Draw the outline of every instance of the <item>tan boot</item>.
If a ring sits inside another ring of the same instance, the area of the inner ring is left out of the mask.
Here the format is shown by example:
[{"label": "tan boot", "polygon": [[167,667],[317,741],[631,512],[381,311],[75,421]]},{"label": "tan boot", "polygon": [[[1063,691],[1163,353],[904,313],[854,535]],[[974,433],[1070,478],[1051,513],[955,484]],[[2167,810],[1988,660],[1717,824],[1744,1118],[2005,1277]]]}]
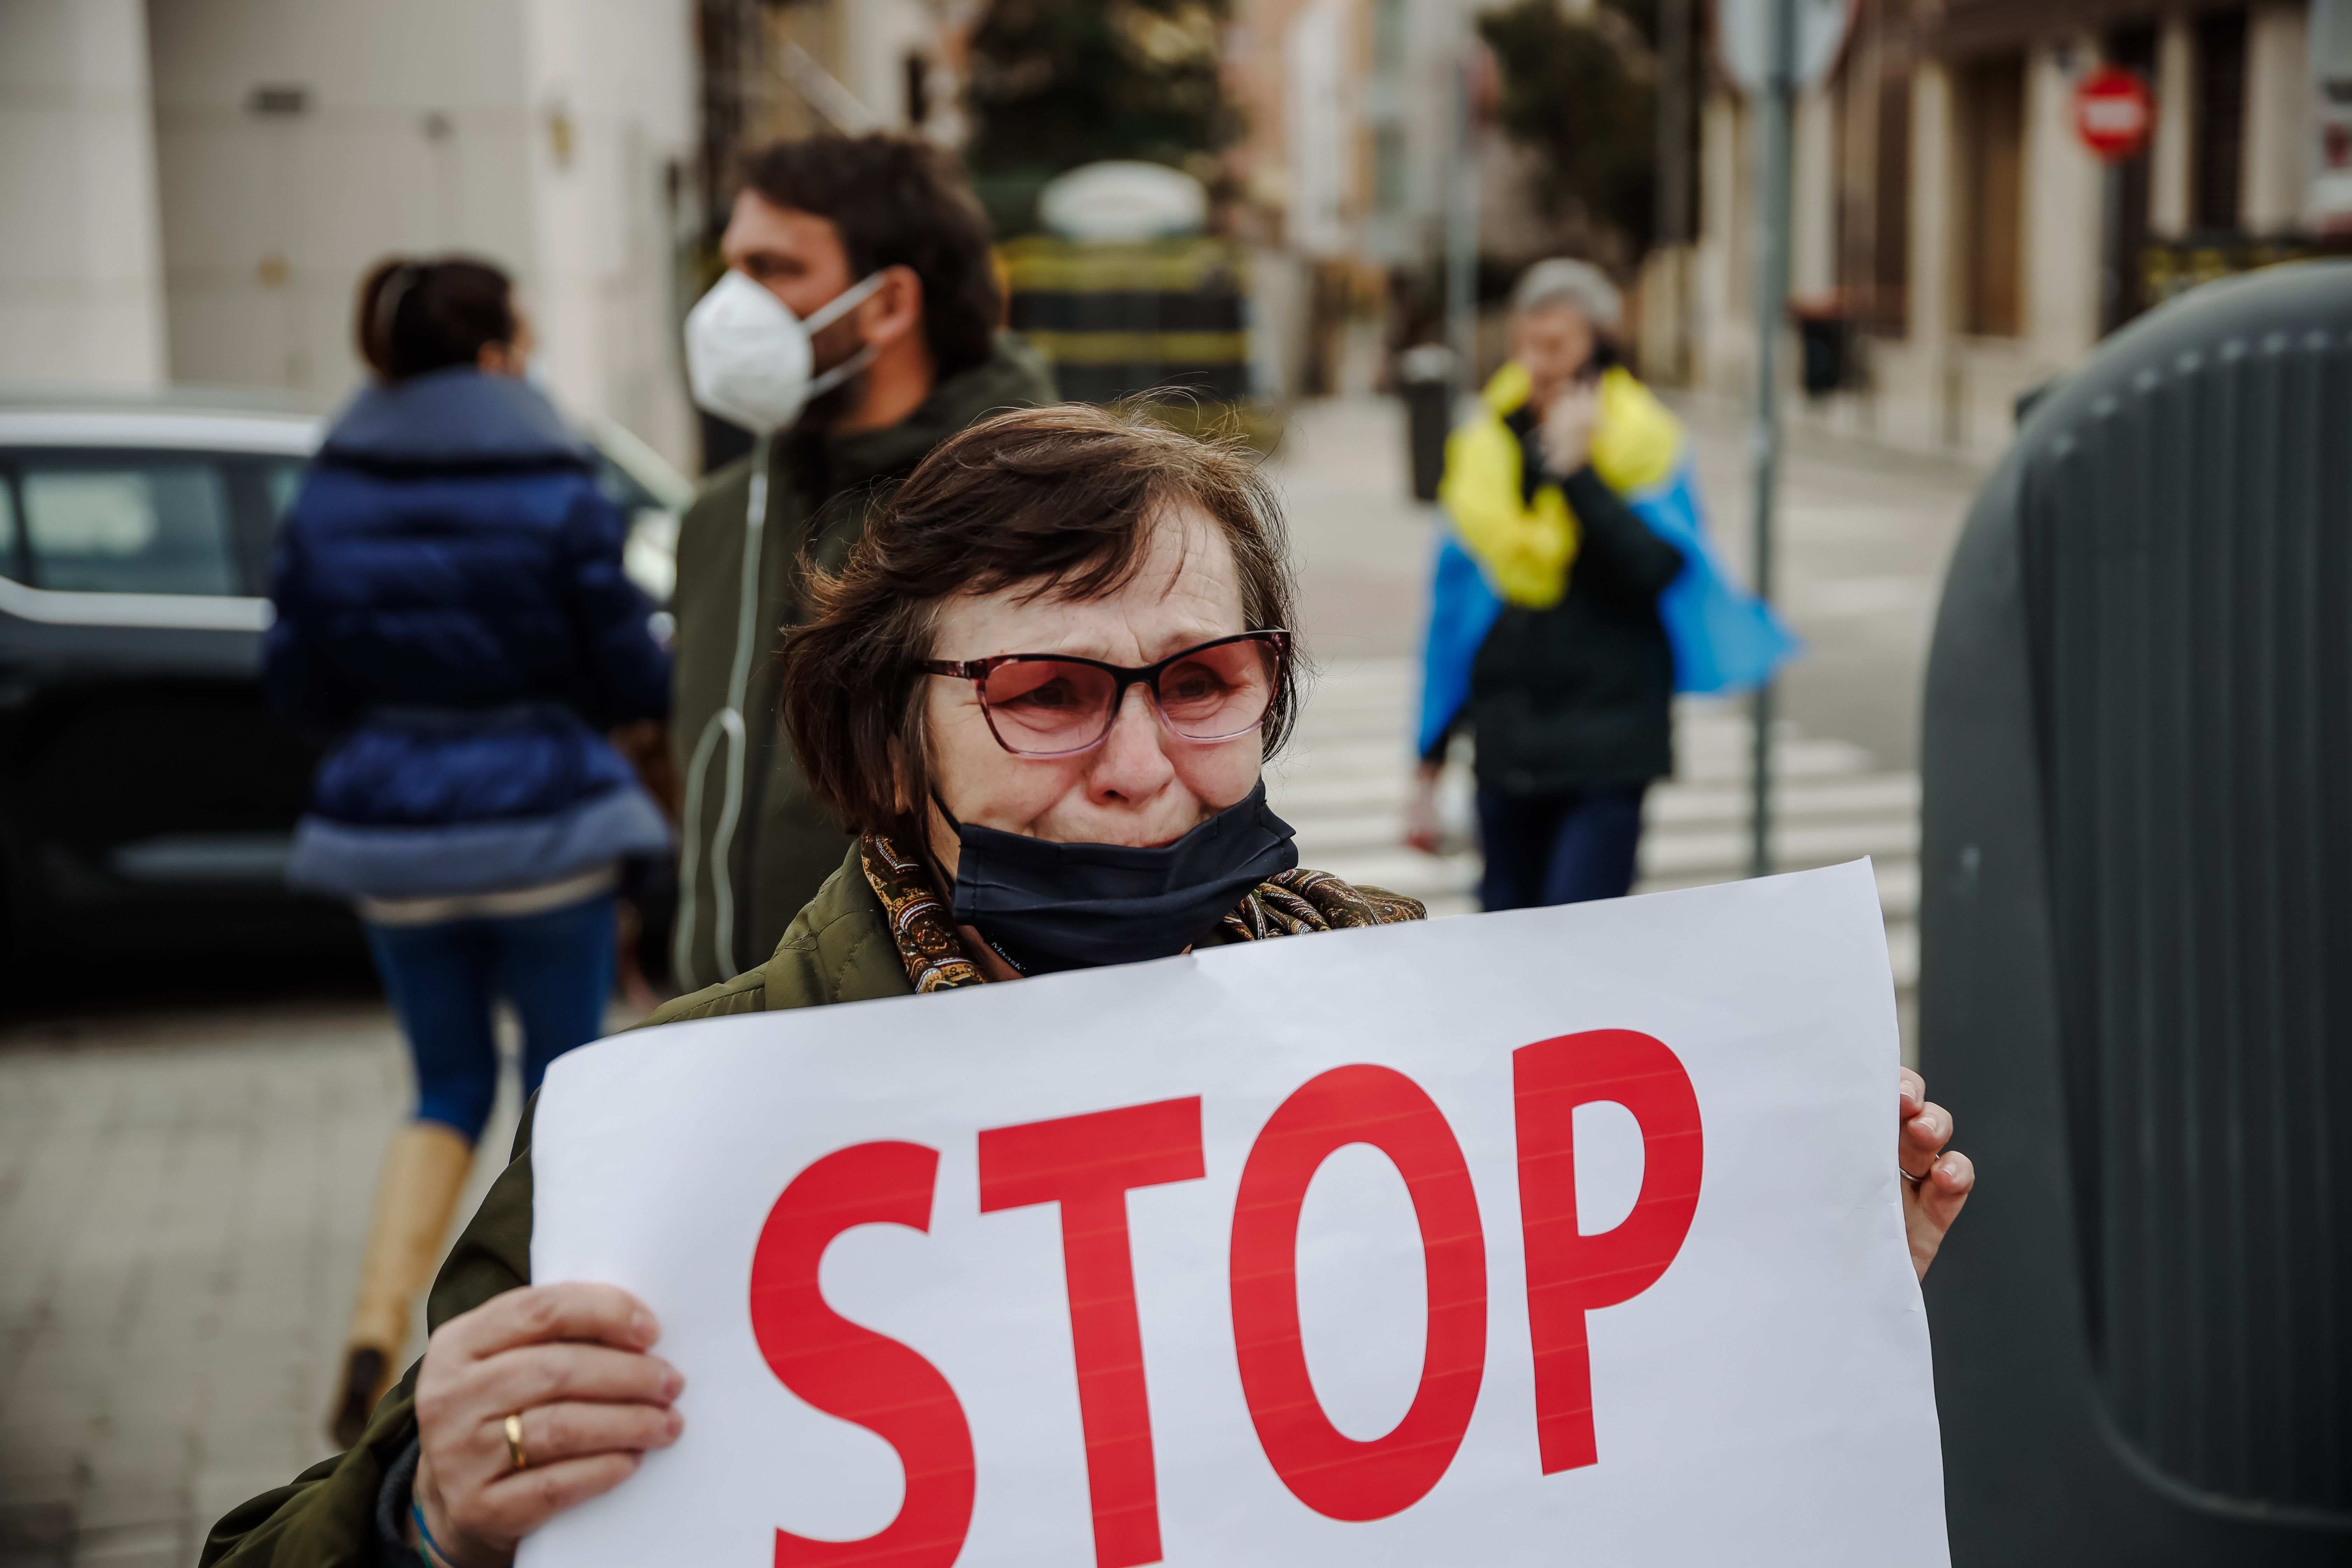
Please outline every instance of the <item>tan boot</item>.
[{"label": "tan boot", "polygon": [[348,1336],[343,1374],[329,1420],[332,1440],[346,1449],[357,1442],[373,1409],[398,1375],[415,1297],[428,1284],[457,1201],[472,1167],[473,1145],[447,1125],[429,1121],[412,1123],[395,1134],[385,1155],[366,1253]]}]

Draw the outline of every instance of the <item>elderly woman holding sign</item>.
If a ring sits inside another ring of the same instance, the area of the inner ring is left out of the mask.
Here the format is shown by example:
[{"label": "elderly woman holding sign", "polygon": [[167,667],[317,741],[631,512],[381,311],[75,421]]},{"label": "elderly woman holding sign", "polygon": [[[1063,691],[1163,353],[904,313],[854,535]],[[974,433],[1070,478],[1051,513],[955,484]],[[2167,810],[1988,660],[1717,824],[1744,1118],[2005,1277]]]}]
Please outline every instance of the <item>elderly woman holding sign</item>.
[{"label": "elderly woman holding sign", "polygon": [[[784,721],[812,787],[859,836],[842,866],[793,922],[768,963],[664,1007],[651,1023],[924,993],[1164,956],[1200,947],[1422,918],[1414,900],[1297,868],[1291,829],[1267,807],[1260,772],[1295,713],[1294,597],[1274,500],[1242,456],[1142,423],[1069,406],[1005,415],[950,439],[913,474],[838,574],[814,582],[814,616],[788,642]],[[660,1329],[644,1306],[614,1287],[528,1283],[532,1181],[528,1117],[512,1162],[453,1253],[432,1296],[427,1354],[383,1404],[356,1447],[223,1520],[205,1563],[414,1561],[490,1568],[554,1514],[609,1489],[681,1431],[679,1373],[653,1352]],[[1966,1156],[1944,1151],[1952,1121],[1907,1071],[1899,1090],[1898,1145],[1912,1256],[1923,1272],[1973,1182]]]}]

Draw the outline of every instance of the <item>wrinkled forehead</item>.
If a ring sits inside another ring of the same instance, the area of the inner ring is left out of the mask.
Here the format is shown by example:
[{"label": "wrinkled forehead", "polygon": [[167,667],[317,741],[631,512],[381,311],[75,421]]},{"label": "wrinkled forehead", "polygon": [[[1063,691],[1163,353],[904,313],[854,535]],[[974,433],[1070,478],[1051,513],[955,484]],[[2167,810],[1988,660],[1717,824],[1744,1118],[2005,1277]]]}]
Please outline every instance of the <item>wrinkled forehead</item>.
[{"label": "wrinkled forehead", "polygon": [[1141,542],[1123,571],[1108,580],[1082,569],[1056,576],[1042,574],[989,592],[957,595],[940,605],[940,621],[966,632],[984,624],[1002,636],[1016,626],[1067,627],[1074,620],[1119,622],[1141,630],[1197,630],[1204,637],[1244,629],[1242,585],[1233,548],[1224,529],[1199,504],[1181,501],[1159,507],[1143,525]]},{"label": "wrinkled forehead", "polygon": [[1146,543],[1130,583],[1146,599],[1160,599],[1177,595],[1230,598],[1236,611],[1241,599],[1233,550],[1224,530],[1196,501],[1178,500],[1156,509],[1146,526]]}]

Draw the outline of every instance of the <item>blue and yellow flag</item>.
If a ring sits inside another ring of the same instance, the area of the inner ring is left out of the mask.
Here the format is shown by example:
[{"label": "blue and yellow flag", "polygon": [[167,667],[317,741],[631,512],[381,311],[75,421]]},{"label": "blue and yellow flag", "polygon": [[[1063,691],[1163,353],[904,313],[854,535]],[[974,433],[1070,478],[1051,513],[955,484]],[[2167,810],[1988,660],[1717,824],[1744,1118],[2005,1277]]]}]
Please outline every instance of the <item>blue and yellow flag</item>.
[{"label": "blue and yellow flag", "polygon": [[[1450,524],[1433,561],[1418,748],[1424,756],[1441,742],[1468,700],[1472,664],[1506,603],[1546,609],[1564,595],[1579,542],[1576,521],[1558,485],[1545,485],[1523,500],[1520,440],[1504,421],[1529,394],[1528,373],[1507,363],[1485,390],[1482,411],[1451,437],[1440,500]],[[1727,573],[1711,550],[1686,433],[1670,411],[1627,371],[1616,367],[1602,376],[1591,458],[1596,472],[1654,532],[1682,552],[1684,569],[1661,595],[1658,608],[1673,647],[1677,691],[1710,693],[1748,689],[1762,683],[1801,647],[1770,609]]]}]

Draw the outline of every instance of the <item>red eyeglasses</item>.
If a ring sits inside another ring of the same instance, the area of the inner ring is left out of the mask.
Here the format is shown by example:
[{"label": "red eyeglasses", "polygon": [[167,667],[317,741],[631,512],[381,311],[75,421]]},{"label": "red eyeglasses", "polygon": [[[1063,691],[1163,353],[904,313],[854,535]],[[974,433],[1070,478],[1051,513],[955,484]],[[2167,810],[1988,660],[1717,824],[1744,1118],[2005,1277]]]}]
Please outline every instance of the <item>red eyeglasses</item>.
[{"label": "red eyeglasses", "polygon": [[1064,757],[1090,750],[1107,739],[1129,684],[1145,684],[1162,725],[1182,739],[1206,743],[1234,739],[1260,728],[1281,689],[1291,635],[1285,629],[1242,633],[1189,647],[1149,666],[1129,668],[1065,655],[1010,654],[967,661],[929,660],[918,667],[925,673],[972,680],[992,734],[1006,751],[1026,757]]}]

